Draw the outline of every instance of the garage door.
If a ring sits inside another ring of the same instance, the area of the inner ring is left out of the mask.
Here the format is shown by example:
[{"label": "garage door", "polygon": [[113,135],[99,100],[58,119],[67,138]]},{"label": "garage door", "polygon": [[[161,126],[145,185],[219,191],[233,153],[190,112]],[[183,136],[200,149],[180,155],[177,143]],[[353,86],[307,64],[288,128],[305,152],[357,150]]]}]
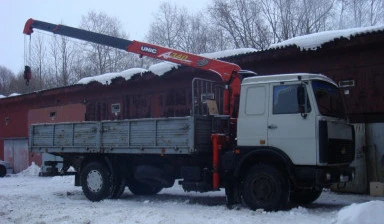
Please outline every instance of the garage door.
[{"label": "garage door", "polygon": [[26,139],[5,139],[4,142],[4,159],[12,165],[15,173],[21,172],[27,168],[28,168],[29,162],[28,144],[28,140]]}]

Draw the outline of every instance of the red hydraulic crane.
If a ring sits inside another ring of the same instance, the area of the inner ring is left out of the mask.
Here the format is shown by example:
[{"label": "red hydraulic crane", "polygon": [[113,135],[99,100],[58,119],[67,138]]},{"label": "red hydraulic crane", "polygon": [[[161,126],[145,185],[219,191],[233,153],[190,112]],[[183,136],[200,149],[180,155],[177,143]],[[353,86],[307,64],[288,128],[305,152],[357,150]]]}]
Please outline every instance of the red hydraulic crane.
[{"label": "red hydraulic crane", "polygon": [[241,69],[238,65],[231,63],[205,57],[198,55],[172,49],[138,41],[133,41],[84,30],[63,25],[58,25],[32,19],[29,19],[25,25],[23,33],[27,35],[31,35],[34,28],[50,32],[56,34],[70,37],[120,49],[137,54],[175,63],[214,72],[219,75],[223,81],[227,83],[227,87],[224,94],[223,114],[229,115],[233,118],[237,117],[236,111],[234,108],[239,105],[235,104],[238,99],[240,92],[240,77],[239,73]]}]

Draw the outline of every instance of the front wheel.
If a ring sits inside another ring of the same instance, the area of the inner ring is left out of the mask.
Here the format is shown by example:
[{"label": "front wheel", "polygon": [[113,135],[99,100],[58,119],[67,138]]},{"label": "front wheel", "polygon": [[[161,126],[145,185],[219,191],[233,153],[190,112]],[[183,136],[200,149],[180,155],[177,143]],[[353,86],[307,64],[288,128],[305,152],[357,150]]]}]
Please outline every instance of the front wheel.
[{"label": "front wheel", "polygon": [[83,192],[88,199],[92,201],[99,201],[104,199],[110,196],[112,192],[113,183],[112,180],[111,173],[105,164],[98,162],[89,162],[84,168],[81,172],[81,183]]},{"label": "front wheel", "polygon": [[242,197],[246,205],[253,210],[259,209],[263,209],[267,211],[276,210],[284,208],[288,204],[289,189],[288,178],[285,178],[280,171],[275,168],[271,166],[262,164],[258,164],[250,168],[247,173],[242,183]]}]

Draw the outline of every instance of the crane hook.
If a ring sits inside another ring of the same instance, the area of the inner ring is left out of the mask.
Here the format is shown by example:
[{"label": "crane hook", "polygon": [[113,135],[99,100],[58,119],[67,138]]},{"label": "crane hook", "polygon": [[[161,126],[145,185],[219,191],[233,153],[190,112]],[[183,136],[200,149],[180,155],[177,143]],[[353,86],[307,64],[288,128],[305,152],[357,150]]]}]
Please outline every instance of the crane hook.
[{"label": "crane hook", "polygon": [[26,85],[29,85],[29,81],[31,78],[32,74],[30,66],[26,65],[25,67],[24,74],[24,78],[26,81]]}]

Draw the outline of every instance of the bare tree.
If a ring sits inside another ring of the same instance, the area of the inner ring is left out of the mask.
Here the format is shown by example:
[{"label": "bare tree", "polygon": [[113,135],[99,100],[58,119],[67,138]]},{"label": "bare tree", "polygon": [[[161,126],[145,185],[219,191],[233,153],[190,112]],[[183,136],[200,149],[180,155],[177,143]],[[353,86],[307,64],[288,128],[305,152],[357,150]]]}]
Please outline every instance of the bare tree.
[{"label": "bare tree", "polygon": [[339,28],[359,27],[364,26],[369,26],[376,25],[384,23],[384,0],[338,0],[339,16]]},{"label": "bare tree", "polygon": [[317,32],[327,30],[332,28],[334,15],[334,0],[316,0],[318,1],[310,0],[257,0],[254,4],[261,4],[264,20],[268,22],[268,26],[273,37],[273,42],[277,42],[288,39],[293,37]]},{"label": "bare tree", "polygon": [[180,8],[173,4],[166,2],[160,4],[158,12],[154,16],[154,22],[150,26],[149,32],[146,38],[148,42],[172,48],[179,48],[181,44],[181,37],[184,32],[185,34],[185,28],[187,25],[187,10],[184,8]]},{"label": "bare tree", "polygon": [[334,4],[334,0],[319,0],[315,1],[311,0],[301,0],[300,3],[301,7],[298,13],[298,34],[301,35],[319,32],[322,31],[332,29],[331,24],[332,26]]},{"label": "bare tree", "polygon": [[50,46],[50,51],[51,61],[52,68],[49,70],[53,72],[55,81],[51,80],[50,87],[59,86],[66,86],[72,84],[77,80],[74,74],[73,70],[76,65],[77,59],[79,55],[79,47],[75,44],[71,43],[70,38],[63,36],[55,36],[52,40]]},{"label": "bare tree", "polygon": [[[109,72],[114,72],[119,70],[123,70],[131,67],[135,65],[137,60],[129,60],[128,58],[133,59],[132,55],[128,54],[124,51],[107,46],[91,43],[86,43],[87,47],[85,53],[89,63],[87,67],[91,68],[92,75],[101,74]],[[100,12],[98,13],[91,10],[87,15],[82,17],[81,23],[80,27],[87,30],[108,35],[123,38],[127,38],[127,36],[121,29],[122,26],[119,20],[104,13]]]},{"label": "bare tree", "polygon": [[185,8],[182,8],[170,3],[165,2],[160,5],[158,12],[154,16],[154,22],[150,25],[150,29],[146,37],[147,41],[155,44],[193,53],[203,53],[227,49],[231,44],[223,29],[210,22],[210,18],[208,17],[202,12],[194,14],[189,13]]},{"label": "bare tree", "polygon": [[207,46],[208,44],[208,50],[205,52],[212,52],[225,50],[234,48],[234,45],[231,39],[226,31],[221,27],[219,27],[213,24],[209,24],[207,33],[208,39]]},{"label": "bare tree", "polygon": [[11,83],[15,78],[15,76],[13,72],[9,69],[3,66],[0,66],[0,93],[4,95],[8,95],[13,92],[12,88]]},{"label": "bare tree", "polygon": [[265,49],[270,43],[268,30],[264,21],[261,17],[261,9],[258,2],[250,0],[214,0],[212,5],[209,8],[211,19],[214,20],[216,25],[223,28],[228,34],[231,37],[236,48],[243,47],[253,47],[259,49]]},{"label": "bare tree", "polygon": [[183,29],[179,38],[178,49],[185,51],[194,53],[198,54],[228,49],[232,44],[228,41],[230,38],[224,34],[224,30],[220,27],[215,26],[214,24],[210,24],[205,21],[209,21],[209,18],[205,17],[203,13],[198,13],[194,15],[190,14],[185,15],[186,19],[185,25]]},{"label": "bare tree", "polygon": [[24,76],[23,72],[19,72],[11,81],[10,84],[10,88],[11,88],[9,93],[14,93],[25,94],[38,89],[36,87],[37,85],[36,79],[32,78],[30,81],[29,85],[26,85],[25,83]]},{"label": "bare tree", "polygon": [[31,54],[31,66],[33,77],[37,86],[38,89],[42,89],[46,87],[45,85],[45,81],[48,75],[46,72],[47,68],[47,59],[48,61],[47,54],[47,48],[46,41],[43,35],[42,35],[37,34],[34,38],[32,50]]}]

